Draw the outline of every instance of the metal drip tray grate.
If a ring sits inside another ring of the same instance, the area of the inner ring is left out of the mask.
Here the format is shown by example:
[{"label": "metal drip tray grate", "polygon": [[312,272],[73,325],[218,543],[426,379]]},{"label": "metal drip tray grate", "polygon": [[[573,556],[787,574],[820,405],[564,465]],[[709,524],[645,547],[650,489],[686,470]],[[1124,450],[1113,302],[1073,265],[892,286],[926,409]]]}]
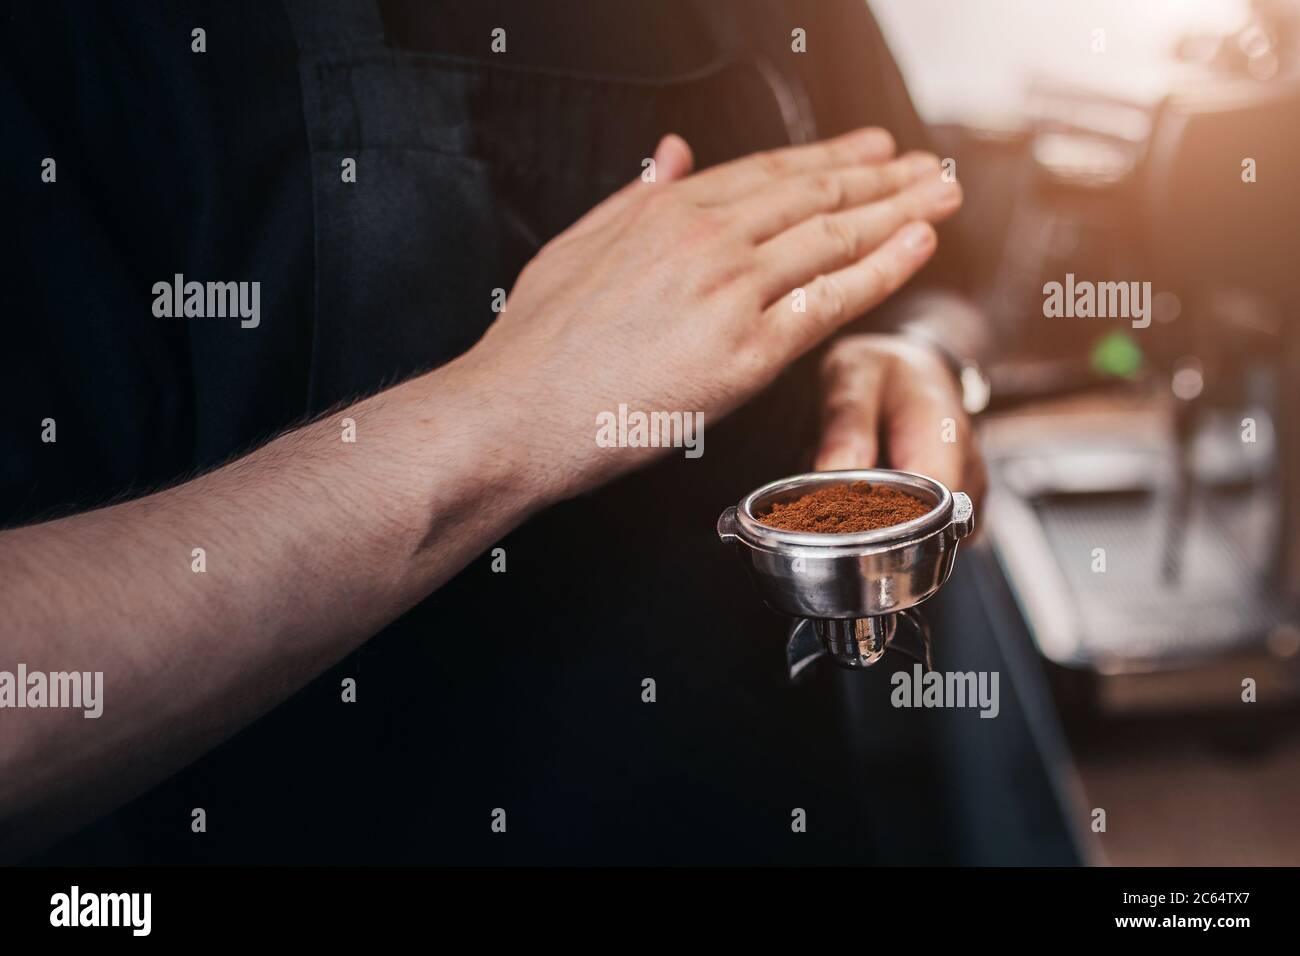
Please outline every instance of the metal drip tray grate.
[{"label": "metal drip tray grate", "polygon": [[[1259,569],[1263,566],[1268,539],[1250,500],[1208,492],[1198,496],[1183,516],[1172,518],[1170,497],[1148,492],[1049,494],[1033,498],[1029,503],[1074,604],[1079,656],[1088,659],[1115,657],[1155,661],[1208,655],[1260,640],[1282,616],[1279,604],[1265,589]],[[1104,553],[1105,571],[1095,570]]]}]

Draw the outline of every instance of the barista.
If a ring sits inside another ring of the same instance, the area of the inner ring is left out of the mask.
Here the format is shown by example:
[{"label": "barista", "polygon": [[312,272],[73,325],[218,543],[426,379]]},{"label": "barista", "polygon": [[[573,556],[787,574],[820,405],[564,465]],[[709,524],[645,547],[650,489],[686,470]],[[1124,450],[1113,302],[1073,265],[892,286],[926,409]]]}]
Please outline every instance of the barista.
[{"label": "barista", "polygon": [[[0,722],[0,811],[13,854],[127,804],[53,853],[56,861],[312,861],[327,842],[335,859],[439,862],[727,859],[783,852],[763,822],[791,799],[772,779],[844,793],[841,755],[812,753],[798,741],[829,696],[784,710],[770,706],[780,672],[759,650],[774,633],[711,540],[717,504],[789,471],[889,463],[970,489],[979,473],[956,383],[936,348],[886,331],[911,318],[952,329],[970,316],[941,270],[906,301],[889,299],[936,255],[936,224],[957,210],[961,188],[943,181],[884,44],[861,3],[792,3],[524,4],[290,3],[243,8],[177,3],[149,14],[106,5],[72,18],[40,6],[14,13],[0,94],[16,102],[13,154],[30,159],[30,176],[17,176],[15,313],[39,318],[18,328],[2,500],[10,529],[0,534],[0,639],[6,659],[41,669],[104,672],[103,718],[45,710]],[[599,448],[593,423],[623,403],[638,410],[702,412],[710,430],[708,454],[695,460],[657,448]],[[260,282],[259,321],[155,318],[151,288],[179,274],[206,282]],[[883,846],[823,817],[803,847],[859,859]],[[510,839],[489,842],[488,810],[512,807]],[[218,839],[196,840],[186,821],[202,806]],[[59,157],[57,183],[39,182],[40,158]],[[491,53],[491,30],[505,24],[508,54]],[[503,573],[479,556],[495,547],[510,556]],[[206,53],[189,48],[194,25],[207,29]],[[658,702],[640,701],[644,678],[657,678]],[[789,48],[794,26],[809,37],[806,55]],[[510,289],[506,311],[490,310],[495,288]],[[57,441],[40,441],[43,420],[57,421]],[[959,422],[958,442],[940,440],[945,421]],[[409,819],[441,821],[412,836]],[[638,176],[653,156],[656,182]]]}]

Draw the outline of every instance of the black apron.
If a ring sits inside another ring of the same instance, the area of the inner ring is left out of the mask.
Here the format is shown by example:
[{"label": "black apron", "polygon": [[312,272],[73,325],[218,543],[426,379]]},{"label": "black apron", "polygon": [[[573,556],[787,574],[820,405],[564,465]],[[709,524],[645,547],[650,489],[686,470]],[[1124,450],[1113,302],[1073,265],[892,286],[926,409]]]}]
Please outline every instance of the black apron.
[{"label": "black apron", "polygon": [[[331,738],[311,766],[339,796],[330,818],[363,811],[333,832],[329,843],[343,858],[411,862],[726,862],[873,857],[877,840],[843,728],[842,676],[827,670],[804,686],[790,686],[783,664],[785,621],[761,607],[732,556],[713,534],[717,511],[755,485],[802,468],[816,418],[811,362],[805,362],[730,421],[706,423],[703,458],[671,454],[657,465],[547,512],[503,540],[508,570],[494,574],[488,554],[319,683],[317,706],[330,715]],[[493,320],[492,289],[507,289],[542,244],[637,174],[665,131],[677,131],[692,143],[701,166],[816,135],[801,90],[735,27],[747,20],[719,4],[701,4],[701,27],[714,39],[715,53],[686,74],[652,79],[523,68],[499,58],[464,59],[397,49],[371,2],[288,3],[299,46],[305,117],[312,157],[317,279],[310,404],[315,412],[451,359],[473,345]],[[889,717],[884,675],[852,688],[871,697],[865,717]],[[360,716],[336,701],[341,676],[358,678]],[[795,838],[790,825],[793,808],[805,808],[818,824]],[[489,815],[498,806],[507,812],[507,837],[492,833]],[[356,159],[357,182],[341,181],[343,159]],[[655,679],[657,702],[642,702],[643,679]]]},{"label": "black apron", "polygon": [[[816,422],[815,356],[809,356],[727,421],[706,420],[703,458],[688,460],[679,451],[598,491],[548,510],[491,547],[506,548],[507,571],[494,574],[486,552],[443,588],[282,706],[182,773],[130,813],[152,859],[216,862],[567,863],[941,862],[946,852],[927,794],[941,790],[923,720],[889,708],[888,674],[843,675],[821,666],[796,686],[786,678],[785,620],[764,608],[713,529],[719,511],[759,484],[806,468]],[[311,158],[316,282],[307,406],[315,414],[447,361],[473,346],[493,320],[493,289],[506,289],[545,242],[636,175],[664,132],[677,131],[692,144],[700,167],[817,135],[803,89],[772,47],[749,31],[770,4],[699,3],[693,29],[708,39],[708,53],[677,75],[625,75],[524,67],[504,56],[460,58],[400,48],[369,0],[289,0]],[[210,835],[201,841],[172,828],[176,806],[206,808]],[[846,718],[870,731],[868,752],[846,732]],[[357,679],[357,703],[340,702],[340,680]],[[507,834],[491,832],[495,808],[506,810]],[[807,833],[791,832],[796,808],[808,816]],[[657,701],[642,702],[646,678],[655,680]],[[356,161],[356,182],[341,177],[345,158]],[[788,50],[787,28],[771,33]]]}]

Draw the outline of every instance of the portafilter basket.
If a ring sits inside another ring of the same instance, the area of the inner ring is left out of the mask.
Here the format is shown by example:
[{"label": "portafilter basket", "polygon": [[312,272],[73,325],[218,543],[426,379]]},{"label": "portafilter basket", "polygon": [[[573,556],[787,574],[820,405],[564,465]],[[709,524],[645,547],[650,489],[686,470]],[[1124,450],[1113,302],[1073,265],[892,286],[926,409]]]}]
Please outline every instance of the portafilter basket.
[{"label": "portafilter basket", "polygon": [[[960,540],[970,534],[974,526],[973,506],[967,494],[954,493],[932,478],[896,470],[866,469],[801,474],[765,484],[722,512],[716,528],[723,542],[733,544],[764,601],[772,609],[798,619],[791,632],[788,651],[792,677],[823,651],[844,668],[859,669],[874,665],[891,646],[930,666],[928,631],[912,609],[935,594],[950,575]],[[932,506],[925,515],[899,524],[866,532],[829,534],[781,530],[765,525],[760,517],[769,513],[773,504],[789,502],[822,488],[861,482],[884,486],[911,495]]]}]

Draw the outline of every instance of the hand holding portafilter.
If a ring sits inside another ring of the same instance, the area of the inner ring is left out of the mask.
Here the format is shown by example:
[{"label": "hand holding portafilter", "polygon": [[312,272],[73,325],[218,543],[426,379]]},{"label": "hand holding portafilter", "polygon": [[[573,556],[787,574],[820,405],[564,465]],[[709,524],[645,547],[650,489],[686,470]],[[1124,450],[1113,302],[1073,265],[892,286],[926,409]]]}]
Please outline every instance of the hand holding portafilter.
[{"label": "hand holding portafilter", "polygon": [[[973,505],[965,494],[952,492],[931,478],[900,471],[871,469],[801,474],[764,485],[721,513],[717,528],[723,542],[734,544],[763,600],[774,610],[798,618],[790,639],[791,676],[813,657],[810,633],[818,638],[823,651],[843,667],[857,669],[874,665],[891,645],[928,665],[928,640],[920,620],[911,609],[935,594],[950,575],[960,539],[970,534],[974,525]],[[896,525],[861,532],[829,534],[780,530],[762,522],[774,504],[790,502],[817,489],[860,482],[891,488],[913,496],[932,507],[924,515]]]}]

